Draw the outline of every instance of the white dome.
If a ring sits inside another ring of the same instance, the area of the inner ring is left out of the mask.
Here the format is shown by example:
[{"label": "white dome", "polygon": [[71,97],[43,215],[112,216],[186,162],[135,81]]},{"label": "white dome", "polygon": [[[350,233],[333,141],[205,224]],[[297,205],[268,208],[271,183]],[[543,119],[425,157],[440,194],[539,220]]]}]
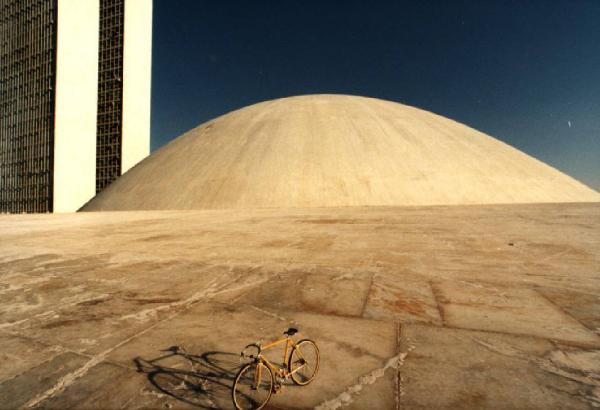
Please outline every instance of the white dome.
[{"label": "white dome", "polygon": [[600,194],[561,172],[485,134],[449,119],[412,107],[378,99],[339,95],[312,95],[272,100],[247,107],[222,116],[187,132],[151,155],[121,177],[87,204],[82,210],[216,209],[225,208],[433,205],[505,203],[600,201]]}]

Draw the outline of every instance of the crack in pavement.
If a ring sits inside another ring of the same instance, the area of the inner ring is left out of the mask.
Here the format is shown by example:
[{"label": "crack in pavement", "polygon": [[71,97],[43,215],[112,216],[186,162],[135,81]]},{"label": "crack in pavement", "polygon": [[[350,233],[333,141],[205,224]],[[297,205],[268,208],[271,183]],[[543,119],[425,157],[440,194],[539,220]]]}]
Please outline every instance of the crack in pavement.
[{"label": "crack in pavement", "polygon": [[[140,312],[122,317],[121,319],[132,318],[145,321],[146,320],[160,311],[183,306],[183,309],[156,322],[146,328],[98,354],[94,356],[80,368],[60,378],[54,386],[31,399],[20,408],[22,409],[33,408],[42,402],[50,398],[63,391],[77,380],[84,376],[89,370],[101,362],[105,360],[110,353],[132,340],[142,335],[164,322],[172,319],[201,300],[210,298],[224,291],[225,288],[231,284],[238,281],[240,277],[237,277],[220,286],[217,284],[220,277],[213,280],[204,291],[196,293],[189,298],[184,300],[160,306],[156,308],[144,310]],[[255,285],[268,279],[268,276],[261,281],[255,282],[237,287],[242,288]]]},{"label": "crack in pavement", "polygon": [[39,313],[23,319],[13,322],[6,322],[0,324],[0,330],[5,329],[12,327],[37,319],[43,319],[48,316],[52,316],[57,314],[63,309],[83,303],[93,301],[111,296],[108,294],[101,294],[99,295],[94,295],[93,297],[89,298],[72,297],[70,301],[59,305],[53,310],[48,311]]},{"label": "crack in pavement", "polygon": [[137,337],[142,335],[163,322],[171,319],[180,313],[178,312],[158,322],[120,342],[114,346],[94,356],[80,368],[60,378],[54,386],[30,400],[21,407],[21,409],[25,409],[34,407],[43,401],[52,397],[56,394],[62,391],[84,375],[93,367],[101,362],[113,351]]},{"label": "crack in pavement", "polygon": [[[255,310],[268,316],[272,317],[281,321],[288,321],[288,319],[277,314],[266,310],[255,306],[253,305],[247,305],[251,308]],[[291,323],[295,322],[292,319]]]},{"label": "crack in pavement", "polygon": [[360,377],[356,383],[346,388],[343,392],[333,399],[325,401],[315,407],[315,410],[334,410],[352,403],[353,401],[353,396],[358,395],[362,390],[366,386],[374,384],[378,379],[384,376],[385,372],[388,368],[393,368],[397,370],[404,364],[404,360],[407,356],[407,352],[402,352],[388,359],[383,367],[376,369],[365,375]]},{"label": "crack in pavement", "polygon": [[480,345],[490,350],[503,355],[511,357],[516,357],[530,362],[537,365],[543,370],[548,372],[584,384],[592,386],[600,387],[600,379],[594,374],[580,370],[579,372],[587,375],[584,376],[575,373],[578,369],[574,368],[570,369],[571,371],[560,368],[553,360],[534,357],[514,347],[507,344],[498,342],[494,343],[490,343],[480,339],[474,338],[474,341]]},{"label": "crack in pavement", "polygon": [[[494,352],[505,356],[514,357],[524,360],[536,365],[542,370],[547,372],[573,381],[591,387],[591,395],[581,390],[574,395],[578,397],[594,407],[600,407],[600,374],[594,372],[587,369],[581,368],[581,364],[576,361],[571,361],[568,354],[561,350],[556,350],[550,353],[550,358],[541,358],[533,356],[519,349],[507,344],[499,342],[494,343],[490,343],[475,337],[473,340],[478,344]],[[598,351],[593,350],[589,351],[581,350],[585,354],[598,354]],[[573,393],[565,392],[573,396]]]},{"label": "crack in pavement", "polygon": [[187,308],[201,300],[209,299],[224,293],[237,291],[258,285],[269,280],[270,276],[268,275],[254,282],[246,283],[236,287],[228,288],[231,284],[239,282],[242,277],[242,274],[237,276],[223,284],[217,284],[224,274],[222,276],[211,281],[207,287],[203,290],[194,294],[186,299],[170,303],[147,309],[120,317],[121,320],[134,319],[144,322],[156,317],[159,312],[168,310],[179,307]]}]

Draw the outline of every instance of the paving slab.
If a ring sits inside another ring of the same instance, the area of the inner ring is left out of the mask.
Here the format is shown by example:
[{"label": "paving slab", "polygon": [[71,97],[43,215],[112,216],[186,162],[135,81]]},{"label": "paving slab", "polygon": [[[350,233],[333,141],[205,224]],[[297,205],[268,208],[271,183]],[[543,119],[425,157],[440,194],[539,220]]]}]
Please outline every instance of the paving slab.
[{"label": "paving slab", "polygon": [[443,310],[444,320],[447,325],[453,327],[487,330],[505,333],[530,335],[588,346],[600,347],[600,337],[551,303],[533,289],[507,287],[462,281],[434,283],[433,286]]},{"label": "paving slab", "polygon": [[[600,204],[531,204],[445,207],[358,207],[315,209],[270,209],[241,211],[129,212],[0,216],[0,353],[5,362],[0,364],[0,381],[11,387],[3,390],[11,403],[24,403],[42,397],[37,405],[58,408],[68,407],[139,408],[210,406],[227,408],[230,403],[228,386],[239,364],[239,350],[251,341],[279,336],[287,326],[295,326],[321,346],[324,366],[313,384],[303,388],[289,387],[271,403],[278,408],[334,407],[395,409],[399,395],[397,366],[401,375],[418,379],[410,386],[402,408],[442,407],[467,408],[523,407],[576,408],[600,403],[597,333],[598,315],[595,295],[600,295]],[[398,329],[430,329],[417,332],[421,341],[401,365],[400,356],[408,350],[397,342]],[[51,362],[67,353],[85,358],[84,362]],[[422,362],[411,362],[424,346],[432,348]],[[173,353],[173,346],[183,347],[192,357]],[[49,364],[66,365],[57,373]],[[477,341],[460,336],[477,333]],[[42,373],[50,378],[40,385]]]},{"label": "paving slab", "polygon": [[0,383],[15,377],[40,364],[47,361],[61,353],[61,349],[34,341],[23,337],[0,333]]},{"label": "paving slab", "polygon": [[369,274],[357,275],[350,273],[335,276],[325,275],[307,275],[301,284],[302,294],[302,302],[305,308],[303,310],[335,315],[350,316],[362,316],[367,299],[372,280]]},{"label": "paving slab", "polygon": [[335,272],[314,274],[302,270],[281,273],[272,276],[270,280],[255,289],[251,290],[238,300],[242,302],[278,309],[293,310],[345,316],[353,316],[360,317],[363,313],[373,274],[366,272]]},{"label": "paving slab", "polygon": [[[126,276],[127,268],[107,268],[104,272],[103,281],[118,279],[118,283],[108,286],[105,282],[89,281],[82,286],[82,279],[75,280],[74,286],[69,288],[69,297],[65,296],[59,300],[54,300],[61,295],[50,291],[51,298],[42,300],[43,313],[28,315],[21,313],[5,328],[24,336],[84,353],[97,354],[142,331],[165,315],[171,314],[173,310],[182,309],[207,293],[217,291],[220,286],[229,283],[244,272],[238,273],[229,269],[225,271],[216,267],[207,272],[205,268],[187,266],[187,271],[179,264],[173,264],[169,267],[137,269],[130,266],[131,276]],[[29,293],[43,295],[48,291],[35,285],[28,289]],[[171,281],[168,276],[178,274],[178,281]],[[137,275],[145,276],[142,280],[135,281]]]},{"label": "paving slab", "polygon": [[62,394],[54,396],[34,406],[35,409],[103,409],[111,408],[144,409],[157,408],[167,409],[176,406],[180,408],[197,408],[174,397],[170,397],[144,385],[135,375],[133,371],[108,363],[100,363],[89,370],[83,377],[67,387]]},{"label": "paving slab", "polygon": [[[438,303],[435,299],[430,283],[422,279],[414,279],[407,275],[399,275],[383,274],[375,274],[364,313],[365,317],[384,320],[393,320],[405,323],[428,323],[441,326],[442,322],[440,315]],[[398,281],[398,277],[403,278]]]},{"label": "paving slab", "polygon": [[35,400],[37,395],[43,395],[46,391],[54,386],[61,378],[80,367],[89,359],[73,353],[68,352],[53,357],[49,360],[13,378],[0,383],[0,408],[11,409],[27,406],[29,402]]},{"label": "paving slab", "polygon": [[537,288],[536,290],[554,304],[580,322],[595,333],[600,335],[600,293],[593,293],[572,291],[567,289],[558,288]]},{"label": "paving slab", "polygon": [[[273,398],[273,404],[289,408],[304,408],[313,407],[329,398],[335,398],[349,386],[356,384],[359,378],[378,368],[383,367],[388,360],[397,354],[397,325],[392,323],[288,311],[273,312],[247,305],[233,306],[203,303],[195,306],[170,320],[166,320],[141,337],[137,338],[113,351],[107,359],[132,368],[143,367],[138,377],[147,378],[152,372],[152,366],[158,364],[165,368],[185,368],[187,361],[169,354],[171,348],[176,346],[197,357],[211,357],[218,363],[220,377],[207,377],[205,386],[213,400],[230,403],[230,386],[235,375],[240,366],[239,355],[244,346],[261,339],[265,342],[280,337],[282,331],[290,325],[298,327],[301,332],[295,339],[312,338],[318,344],[321,357],[321,366],[316,381],[305,387],[287,386],[282,394]],[[377,395],[381,407],[395,407],[394,402],[385,402],[396,397],[392,389],[387,398]],[[281,362],[282,349],[274,348],[268,356],[277,362]],[[178,384],[171,374],[166,384]],[[202,364],[206,365],[206,359],[201,359]],[[272,330],[280,328],[280,333]],[[152,384],[148,379],[148,387]]]},{"label": "paving slab", "polygon": [[543,409],[553,408],[568,409],[589,409],[594,404],[593,395],[598,382],[593,379],[578,379],[576,372],[562,372],[559,367],[553,364],[553,357],[560,351],[551,343],[542,339],[484,332],[417,325],[405,325],[402,330],[402,349],[411,349],[400,369],[401,381],[401,407],[412,409],[468,409],[477,408],[500,409],[512,408]]}]

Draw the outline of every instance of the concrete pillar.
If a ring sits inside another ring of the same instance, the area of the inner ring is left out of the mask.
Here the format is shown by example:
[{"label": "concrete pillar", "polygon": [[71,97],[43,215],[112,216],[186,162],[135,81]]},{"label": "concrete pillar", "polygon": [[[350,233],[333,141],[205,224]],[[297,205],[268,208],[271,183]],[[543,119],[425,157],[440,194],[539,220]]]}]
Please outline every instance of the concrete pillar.
[{"label": "concrete pillar", "polygon": [[98,70],[99,14],[99,0],[58,0],[57,15],[57,55],[55,103],[55,123],[53,212],[74,212],[95,195],[97,95]]},{"label": "concrete pillar", "polygon": [[151,85],[152,11],[152,0],[126,0],[124,10],[123,92],[122,155],[121,172],[124,173],[144,158],[150,154],[150,119]]}]

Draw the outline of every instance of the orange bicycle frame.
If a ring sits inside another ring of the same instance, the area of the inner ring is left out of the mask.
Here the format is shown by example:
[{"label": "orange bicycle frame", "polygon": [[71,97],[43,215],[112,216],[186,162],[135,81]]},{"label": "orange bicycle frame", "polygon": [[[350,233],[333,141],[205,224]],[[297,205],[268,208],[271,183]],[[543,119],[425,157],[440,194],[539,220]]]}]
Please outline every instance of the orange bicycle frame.
[{"label": "orange bicycle frame", "polygon": [[257,365],[257,370],[255,374],[255,387],[257,389],[261,379],[262,374],[262,370],[260,364],[261,364],[267,367],[273,372],[282,377],[287,377],[288,375],[286,369],[275,366],[262,354],[262,350],[266,350],[285,343],[283,362],[284,366],[288,366],[288,355],[290,347],[294,345],[294,342],[291,337],[287,336],[287,337],[282,339],[276,340],[264,346],[260,346],[260,351],[257,357],[259,361]]}]

